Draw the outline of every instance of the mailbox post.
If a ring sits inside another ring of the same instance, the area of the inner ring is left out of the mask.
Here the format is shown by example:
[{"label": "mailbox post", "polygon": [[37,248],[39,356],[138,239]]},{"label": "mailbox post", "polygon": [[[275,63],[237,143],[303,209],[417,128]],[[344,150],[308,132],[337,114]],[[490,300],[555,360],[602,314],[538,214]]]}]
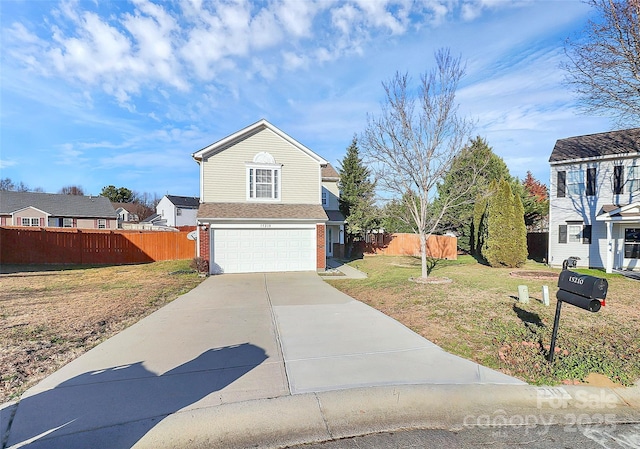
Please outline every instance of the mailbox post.
[{"label": "mailbox post", "polygon": [[558,281],[557,304],[548,361],[553,363],[555,349],[555,345],[559,323],[562,303],[566,302],[575,306],[594,313],[599,311],[601,307],[605,305],[605,301],[608,288],[608,282],[604,279],[578,273],[568,270],[567,266],[571,265],[575,266],[575,261],[566,260],[563,264],[563,270],[560,274]]}]

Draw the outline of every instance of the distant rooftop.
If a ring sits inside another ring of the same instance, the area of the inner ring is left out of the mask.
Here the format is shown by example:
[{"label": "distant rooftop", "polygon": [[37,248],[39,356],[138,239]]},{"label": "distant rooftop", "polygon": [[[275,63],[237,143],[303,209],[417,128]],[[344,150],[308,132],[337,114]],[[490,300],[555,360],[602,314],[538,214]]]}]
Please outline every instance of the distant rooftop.
[{"label": "distant rooftop", "polygon": [[10,214],[16,211],[29,207],[33,207],[54,216],[63,217],[111,218],[117,217],[114,207],[108,198],[101,196],[93,196],[73,195],[55,194],[31,192],[0,191],[0,214]]},{"label": "distant rooftop", "polygon": [[568,160],[588,158],[594,158],[611,155],[634,154],[632,153],[640,154],[640,128],[629,129],[572,137],[558,140],[555,145],[549,160],[549,162],[559,162]]},{"label": "distant rooftop", "polygon": [[170,195],[165,196],[176,206],[186,208],[198,208],[200,204],[199,197],[190,197]]}]

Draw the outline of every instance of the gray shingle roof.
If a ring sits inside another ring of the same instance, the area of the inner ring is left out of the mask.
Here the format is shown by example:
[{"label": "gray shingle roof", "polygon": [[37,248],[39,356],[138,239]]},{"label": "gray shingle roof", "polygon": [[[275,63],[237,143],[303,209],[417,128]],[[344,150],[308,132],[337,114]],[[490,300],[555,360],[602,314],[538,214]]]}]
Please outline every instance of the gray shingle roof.
[{"label": "gray shingle roof", "polygon": [[327,216],[322,206],[310,204],[272,204],[250,203],[204,203],[200,205],[198,213],[198,219],[293,219],[327,221]]},{"label": "gray shingle roof", "polygon": [[185,208],[194,208],[194,209],[199,207],[200,202],[198,197],[189,197],[170,195],[165,195],[175,206]]},{"label": "gray shingle roof", "polygon": [[329,219],[329,221],[336,222],[344,222],[345,218],[341,211],[337,210],[327,210],[325,211]]},{"label": "gray shingle roof", "polygon": [[558,140],[555,145],[549,160],[549,162],[559,162],[567,160],[587,158],[593,158],[611,155],[635,153],[640,154],[640,128],[631,128],[633,129],[622,130],[567,138]]},{"label": "gray shingle roof", "polygon": [[57,217],[100,218],[116,218],[116,213],[114,208],[108,198],[100,196],[87,196],[24,192],[2,191],[0,194],[0,214],[5,215],[10,214],[18,210],[31,206]]}]

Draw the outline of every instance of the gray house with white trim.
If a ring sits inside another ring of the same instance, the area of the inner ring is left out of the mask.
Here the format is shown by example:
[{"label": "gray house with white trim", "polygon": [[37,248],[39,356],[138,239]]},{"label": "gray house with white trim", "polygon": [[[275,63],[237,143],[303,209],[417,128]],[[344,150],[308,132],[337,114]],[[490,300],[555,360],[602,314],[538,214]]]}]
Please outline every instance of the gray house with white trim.
[{"label": "gray house with white trim", "polygon": [[640,270],[640,128],[565,138],[557,141],[549,160],[551,170],[550,189],[549,236],[549,264],[558,267],[569,257],[578,257],[578,267],[604,268],[608,272],[624,269]]}]

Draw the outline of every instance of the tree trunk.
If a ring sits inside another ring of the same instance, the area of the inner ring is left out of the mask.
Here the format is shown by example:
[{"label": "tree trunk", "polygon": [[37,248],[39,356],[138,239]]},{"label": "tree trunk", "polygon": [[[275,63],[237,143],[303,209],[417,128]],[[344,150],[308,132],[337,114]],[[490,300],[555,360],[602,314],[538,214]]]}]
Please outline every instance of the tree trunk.
[{"label": "tree trunk", "polygon": [[419,236],[420,238],[421,265],[422,276],[425,280],[428,276],[427,267],[426,248],[426,244],[427,236],[423,233],[421,232]]}]

